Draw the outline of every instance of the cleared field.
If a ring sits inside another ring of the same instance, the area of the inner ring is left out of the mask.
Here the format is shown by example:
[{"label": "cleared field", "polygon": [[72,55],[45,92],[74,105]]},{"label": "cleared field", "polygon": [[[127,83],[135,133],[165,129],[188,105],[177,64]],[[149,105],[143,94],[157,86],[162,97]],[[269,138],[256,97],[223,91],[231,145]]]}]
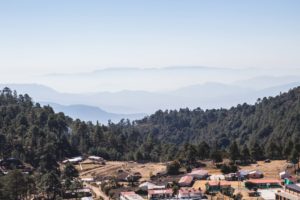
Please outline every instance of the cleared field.
[{"label": "cleared field", "polygon": [[113,161],[109,161],[104,165],[99,165],[87,164],[87,166],[83,165],[81,169],[80,165],[76,165],[76,167],[80,172],[80,176],[83,178],[89,177],[104,176],[115,176],[118,170],[122,170],[131,173],[140,172],[142,176],[142,177],[141,181],[145,180],[149,180],[150,176],[150,174],[155,174],[159,172],[165,171],[166,167],[166,165],[162,163],[150,163],[142,164],[134,162],[127,162]]},{"label": "cleared field", "polygon": [[137,172],[141,173],[142,177],[141,181],[145,180],[149,180],[150,178],[150,174],[152,174],[154,175],[160,172],[164,172],[166,169],[166,164],[160,163],[152,163],[140,164],[133,162],[126,162],[124,167],[125,171],[132,173]]},{"label": "cleared field", "polygon": [[264,177],[267,178],[278,179],[279,177],[279,173],[287,168],[287,162],[284,160],[274,160],[269,163],[266,163],[262,161],[258,161],[257,164],[253,164],[249,166],[244,166],[240,167],[241,169],[248,170],[260,170],[264,173]]}]

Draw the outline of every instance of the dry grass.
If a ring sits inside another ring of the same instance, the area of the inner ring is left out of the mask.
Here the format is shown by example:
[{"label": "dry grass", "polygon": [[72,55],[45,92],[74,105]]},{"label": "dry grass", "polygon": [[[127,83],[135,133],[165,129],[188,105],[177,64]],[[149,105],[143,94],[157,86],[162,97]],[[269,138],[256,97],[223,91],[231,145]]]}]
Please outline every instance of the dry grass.
[{"label": "dry grass", "polygon": [[257,162],[257,164],[253,164],[249,166],[245,166],[241,167],[241,169],[248,170],[260,170],[264,173],[264,177],[267,178],[275,179],[279,179],[279,174],[280,172],[285,170],[287,165],[286,161],[284,160],[274,160],[269,163],[265,163],[262,161]]},{"label": "dry grass", "polygon": [[76,165],[76,167],[80,172],[81,177],[85,177],[106,176],[115,176],[118,170],[122,170],[131,173],[139,172],[141,173],[142,177],[141,181],[145,180],[149,180],[150,176],[150,174],[155,174],[159,172],[165,171],[166,167],[166,165],[161,163],[150,163],[142,164],[134,162],[127,162],[113,161],[109,161],[105,163],[107,165],[87,164],[83,164],[81,165],[83,169],[81,169],[80,165]]},{"label": "dry grass", "polygon": [[101,167],[103,167],[103,165],[90,163],[86,164],[82,163],[82,164],[75,165],[75,167],[79,172],[83,172],[89,170]]},{"label": "dry grass", "polygon": [[150,174],[151,174],[155,175],[160,172],[164,172],[166,169],[166,165],[162,163],[151,163],[141,164],[133,162],[133,163],[126,162],[124,167],[125,171],[132,173],[137,172],[141,173],[142,177],[141,181],[148,180],[150,179]]}]

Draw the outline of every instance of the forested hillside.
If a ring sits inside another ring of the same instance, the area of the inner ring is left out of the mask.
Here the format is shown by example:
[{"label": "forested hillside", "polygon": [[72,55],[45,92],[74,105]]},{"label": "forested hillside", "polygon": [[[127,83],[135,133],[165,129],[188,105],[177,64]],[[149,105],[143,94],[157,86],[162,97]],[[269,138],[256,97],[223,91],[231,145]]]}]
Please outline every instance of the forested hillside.
[{"label": "forested hillside", "polygon": [[194,110],[184,109],[177,111],[158,111],[149,117],[137,122],[136,129],[144,135],[150,135],[160,142],[176,144],[180,146],[185,143],[198,144],[204,141],[214,150],[226,150],[235,140],[241,149],[245,147],[252,148],[253,152],[257,148],[262,150],[259,157],[288,158],[295,145],[296,148],[300,137],[300,89],[299,87],[274,97],[258,99],[255,105],[249,105],[245,104],[239,105],[230,109],[216,109],[203,111],[199,108]]},{"label": "forested hillside", "polygon": [[47,106],[41,107],[38,103],[34,103],[28,95],[19,95],[8,88],[4,88],[0,95],[0,157],[14,157],[19,158],[35,167],[45,168],[49,162],[53,162],[81,154],[93,154],[112,160],[130,160],[161,161],[172,160],[178,158],[207,158],[216,156],[216,152],[226,156],[226,151],[236,142],[241,153],[249,152],[254,159],[261,159],[265,157],[276,158],[289,158],[295,148],[299,153],[300,119],[300,87],[274,97],[259,99],[255,105],[239,105],[230,109],[201,110],[200,108],[194,110],[184,109],[177,111],[158,111],[154,114],[144,119],[132,122],[123,119],[118,124],[110,123],[106,126],[72,119],[61,113],[55,113],[51,107]]}]

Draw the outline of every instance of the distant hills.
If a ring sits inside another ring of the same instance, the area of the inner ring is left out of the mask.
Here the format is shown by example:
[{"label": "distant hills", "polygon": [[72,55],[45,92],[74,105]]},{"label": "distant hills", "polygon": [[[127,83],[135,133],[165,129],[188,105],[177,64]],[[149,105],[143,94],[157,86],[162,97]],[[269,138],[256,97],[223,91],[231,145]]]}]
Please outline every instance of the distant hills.
[{"label": "distant hills", "polygon": [[109,120],[116,122],[123,118],[127,118],[131,120],[140,119],[145,116],[155,112],[157,110],[188,108],[193,109],[199,107],[203,109],[224,108],[229,108],[240,103],[244,103],[253,104],[258,98],[271,96],[275,96],[281,92],[285,92],[292,88],[300,85],[300,78],[295,76],[269,77],[263,76],[227,84],[215,82],[207,82],[203,84],[196,84],[173,90],[158,91],[158,92],[124,90],[116,92],[75,93],[62,93],[44,85],[36,84],[0,84],[2,88],[6,86],[21,93],[27,93],[31,95],[36,102],[40,102],[51,105],[56,112],[63,112],[72,117],[81,119],[81,120],[105,123]]},{"label": "distant hills", "polygon": [[94,106],[82,105],[76,104],[78,105],[62,105],[54,103],[41,102],[41,104],[45,105],[49,105],[57,112],[62,112],[66,115],[70,116],[75,119],[79,119],[87,121],[97,122],[97,121],[102,124],[107,124],[109,120],[113,122],[118,122],[122,119],[127,119],[131,120],[140,119],[146,116],[146,114],[141,114],[143,113],[137,114],[122,114],[110,113],[103,110],[99,108]]}]

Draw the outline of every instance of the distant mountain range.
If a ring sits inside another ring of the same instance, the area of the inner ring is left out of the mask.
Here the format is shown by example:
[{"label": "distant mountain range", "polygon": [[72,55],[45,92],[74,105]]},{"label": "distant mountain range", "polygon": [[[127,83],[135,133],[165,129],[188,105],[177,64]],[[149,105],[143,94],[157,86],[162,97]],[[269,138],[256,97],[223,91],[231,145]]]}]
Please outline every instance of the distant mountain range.
[{"label": "distant mountain range", "polygon": [[69,106],[57,104],[58,103],[41,102],[42,105],[49,105],[57,112],[62,112],[67,115],[70,116],[75,119],[79,119],[87,121],[98,122],[103,124],[107,124],[109,120],[113,122],[118,122],[122,119],[128,119],[132,120],[144,118],[143,117],[147,115],[142,113],[138,114],[122,114],[110,113],[103,110],[99,108],[94,106],[82,105],[69,105]]},{"label": "distant mountain range", "polygon": [[44,85],[34,84],[0,84],[1,88],[7,86],[18,91],[20,93],[29,93],[34,99],[34,101],[50,105],[58,112],[63,112],[72,117],[81,119],[81,120],[105,123],[109,120],[116,122],[123,118],[127,118],[132,120],[139,119],[160,109],[176,109],[188,107],[192,109],[199,107],[203,109],[221,108],[229,108],[237,104],[245,102],[250,104],[254,104],[258,98],[266,96],[275,96],[281,92],[285,92],[292,88],[300,85],[300,78],[295,76],[269,77],[264,76],[242,81],[237,81],[231,84],[226,84],[215,82],[209,82],[202,84],[197,84],[184,87],[174,90],[154,92],[144,91],[137,91],[125,90],[117,92],[78,93],[62,93]]}]

